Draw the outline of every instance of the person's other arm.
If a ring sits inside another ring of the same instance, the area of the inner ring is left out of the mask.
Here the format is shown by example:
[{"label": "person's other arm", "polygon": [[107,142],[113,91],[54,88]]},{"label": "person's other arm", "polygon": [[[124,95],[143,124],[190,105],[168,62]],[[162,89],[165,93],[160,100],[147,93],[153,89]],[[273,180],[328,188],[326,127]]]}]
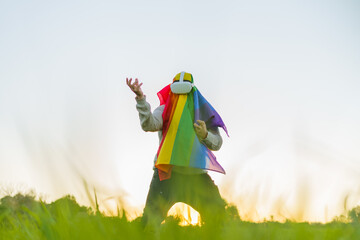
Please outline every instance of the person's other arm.
[{"label": "person's other arm", "polygon": [[207,137],[201,141],[211,150],[216,151],[220,149],[223,141],[218,128],[214,128],[216,129],[209,129],[208,132]]},{"label": "person's other arm", "polygon": [[210,150],[216,151],[220,149],[222,144],[222,138],[219,132],[218,128],[211,129],[207,129],[205,122],[201,120],[197,120],[197,121],[194,125],[194,129],[200,141],[206,145]]}]

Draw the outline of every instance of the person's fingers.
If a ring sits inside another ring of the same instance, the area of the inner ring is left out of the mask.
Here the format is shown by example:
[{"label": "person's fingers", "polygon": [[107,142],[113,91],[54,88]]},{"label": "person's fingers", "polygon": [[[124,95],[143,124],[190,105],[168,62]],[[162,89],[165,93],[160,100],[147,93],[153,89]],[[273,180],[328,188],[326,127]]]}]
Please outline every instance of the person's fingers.
[{"label": "person's fingers", "polygon": [[132,82],[132,78],[126,78],[126,82],[128,86],[129,86],[132,91],[138,95],[142,93],[141,88],[141,87],[143,83],[139,83],[138,79],[136,78],[134,82]]},{"label": "person's fingers", "polygon": [[132,89],[131,80],[127,80],[127,84],[130,88],[131,89]]},{"label": "person's fingers", "polygon": [[197,124],[195,123],[194,123],[194,127],[197,128],[201,127]]},{"label": "person's fingers", "polygon": [[135,86],[133,87],[138,87],[139,83],[137,79],[135,80],[133,85]]},{"label": "person's fingers", "polygon": [[197,123],[200,125],[204,125],[205,123],[205,122],[201,120],[197,120]]},{"label": "person's fingers", "polygon": [[197,124],[198,122],[197,126],[200,128],[205,130],[206,129],[206,125],[204,121],[200,120],[197,120]]},{"label": "person's fingers", "polygon": [[127,79],[127,84],[132,90],[131,78],[129,79]]},{"label": "person's fingers", "polygon": [[144,84],[142,83],[140,83],[139,86],[139,88]]}]

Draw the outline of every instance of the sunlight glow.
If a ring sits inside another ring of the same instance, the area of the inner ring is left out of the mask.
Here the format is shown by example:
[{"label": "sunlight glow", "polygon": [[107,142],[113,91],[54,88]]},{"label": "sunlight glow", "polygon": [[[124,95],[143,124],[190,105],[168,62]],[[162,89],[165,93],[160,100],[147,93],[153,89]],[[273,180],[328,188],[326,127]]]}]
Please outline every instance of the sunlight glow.
[{"label": "sunlight glow", "polygon": [[180,217],[181,221],[179,224],[182,226],[189,225],[199,225],[201,224],[201,220],[200,215],[198,212],[188,205],[184,203],[179,202],[172,206],[170,210],[168,212],[168,216]]}]

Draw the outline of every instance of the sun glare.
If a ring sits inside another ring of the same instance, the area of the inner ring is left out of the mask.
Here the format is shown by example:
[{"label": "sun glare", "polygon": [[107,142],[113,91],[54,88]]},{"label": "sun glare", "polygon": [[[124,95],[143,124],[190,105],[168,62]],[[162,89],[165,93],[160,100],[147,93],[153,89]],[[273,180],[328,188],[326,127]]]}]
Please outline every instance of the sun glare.
[{"label": "sun glare", "polygon": [[179,224],[182,226],[191,225],[200,225],[201,221],[200,219],[200,215],[198,212],[188,205],[184,203],[179,202],[172,206],[170,210],[168,212],[168,216],[180,217],[181,221]]}]

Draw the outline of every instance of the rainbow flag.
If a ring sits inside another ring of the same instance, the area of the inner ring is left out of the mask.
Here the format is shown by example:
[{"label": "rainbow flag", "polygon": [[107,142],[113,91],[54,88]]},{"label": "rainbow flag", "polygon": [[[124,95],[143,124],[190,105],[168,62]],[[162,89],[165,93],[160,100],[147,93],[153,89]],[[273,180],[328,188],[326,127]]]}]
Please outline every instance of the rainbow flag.
[{"label": "rainbow flag", "polygon": [[162,139],[157,154],[157,159],[155,165],[162,173],[171,173],[172,166],[176,166],[189,167],[215,171],[225,174],[225,171],[217,161],[215,155],[205,145],[201,143],[196,134],[193,125],[197,120],[201,120],[205,121],[207,128],[221,127],[228,135],[226,127],[220,116],[201,94],[195,86],[189,94],[173,94],[170,89],[170,84],[158,93],[161,105],[165,104],[163,115],[163,126]]}]

